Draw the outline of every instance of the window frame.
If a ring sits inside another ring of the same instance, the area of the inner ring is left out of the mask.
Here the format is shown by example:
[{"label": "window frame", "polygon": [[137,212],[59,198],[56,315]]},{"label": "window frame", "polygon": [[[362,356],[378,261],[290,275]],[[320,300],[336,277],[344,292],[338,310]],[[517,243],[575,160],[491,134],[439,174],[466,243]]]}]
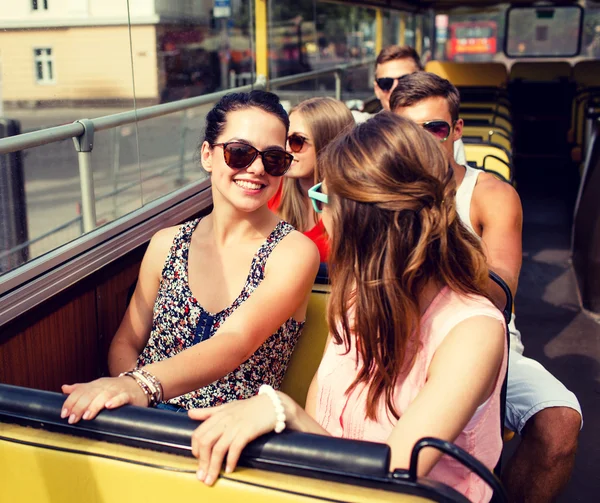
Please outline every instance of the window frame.
[{"label": "window frame", "polygon": [[[558,3],[552,4],[511,5],[506,11],[505,15],[503,52],[506,57],[512,60],[527,58],[536,59],[566,59],[580,56],[582,49],[582,35],[584,24],[585,9],[581,5],[577,4]],[[575,53],[571,54],[548,54],[532,55],[528,54],[520,55],[509,54],[508,50],[510,25],[509,22],[510,13],[514,10],[525,9],[532,10],[555,9],[566,8],[576,8],[580,10],[578,38]]]},{"label": "window frame", "polygon": [[[44,46],[46,47],[32,47],[33,54],[34,78],[36,85],[52,85],[56,84],[56,68],[54,56],[53,47]],[[51,71],[52,75],[50,79],[44,78],[42,80],[38,79],[38,70],[37,65],[41,58],[42,64],[42,73],[45,78],[47,71],[44,68],[44,64],[50,62],[51,66]],[[41,54],[39,56],[35,54],[37,50],[42,51],[50,51],[50,53],[45,55]]]},{"label": "window frame", "polygon": [[49,9],[49,5],[48,0],[32,0],[31,3],[31,8],[32,12],[48,11]]}]

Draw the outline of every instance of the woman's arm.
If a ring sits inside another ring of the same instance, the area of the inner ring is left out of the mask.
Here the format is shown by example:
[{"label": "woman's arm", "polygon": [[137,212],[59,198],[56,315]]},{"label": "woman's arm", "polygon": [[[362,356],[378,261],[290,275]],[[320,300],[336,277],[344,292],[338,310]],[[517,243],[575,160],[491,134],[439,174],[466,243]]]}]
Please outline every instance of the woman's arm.
[{"label": "woman's arm", "polygon": [[113,377],[134,368],[138,357],[147,343],[151,331],[153,316],[153,307],[157,296],[164,264],[169,249],[179,228],[173,227],[157,232],[151,240],[142,261],[135,290],[121,323],[110,345],[108,356],[109,373]]},{"label": "woman's arm", "polygon": [[[159,286],[164,262],[174,238],[179,229],[177,226],[159,231],[152,237],[142,261],[134,294],[109,349],[108,361],[110,374],[114,376],[124,371],[131,370],[135,365],[138,356],[148,340],[152,323],[153,309]],[[69,395],[63,406],[61,417],[68,418],[71,423],[78,421],[80,417],[91,420],[98,411],[86,411],[95,398],[106,404],[114,395],[125,394],[129,396],[129,403],[142,406],[147,404],[146,396],[134,380],[128,377],[116,378],[103,378],[87,383],[80,383],[62,386],[62,392]]]},{"label": "woman's arm", "polygon": [[145,370],[156,376],[163,385],[164,397],[168,399],[205,386],[228,374],[249,358],[282,324],[300,310],[304,318],[309,296],[319,265],[318,251],[312,241],[299,233],[295,232],[280,243],[272,253],[268,261],[264,279],[248,299],[236,309],[210,339],[185,350],[171,358],[146,366]]},{"label": "woman's arm", "polygon": [[[319,264],[318,250],[312,242],[300,233],[294,232],[283,240],[270,256],[265,273],[265,278],[248,299],[230,316],[210,339],[185,350],[171,358],[143,367],[162,383],[165,400],[207,385],[229,373],[250,357],[282,324],[299,310],[304,312]],[[141,406],[144,396],[140,389],[134,390],[130,383],[136,385],[134,379],[122,377],[131,382],[122,382],[123,388],[120,393],[111,382],[110,390],[101,392],[96,388],[87,396],[75,402],[65,401],[65,414],[74,415],[73,423],[87,413],[86,419],[91,419],[104,407],[115,408],[131,402]]]},{"label": "woman's arm", "polygon": [[[216,480],[226,456],[226,472],[230,473],[235,469],[242,451],[246,445],[263,434],[273,431],[277,420],[274,405],[267,395],[259,395],[246,400],[240,400],[216,407],[189,410],[189,418],[204,421],[192,434],[192,454],[199,459],[198,479],[211,486]],[[285,411],[286,427],[291,430],[324,435],[329,435],[304,409],[282,392],[277,392]]]},{"label": "woman's arm", "polygon": [[[455,326],[436,351],[428,371],[427,382],[395,426],[387,442],[392,450],[391,469],[400,468],[408,468],[412,449],[416,442],[424,437],[431,436],[453,442],[469,422],[478,407],[488,399],[495,388],[501,367],[505,346],[505,327],[499,320],[485,316],[477,316],[468,319]],[[427,449],[419,457],[418,475],[423,477],[431,470],[442,454],[434,449]]]},{"label": "woman's arm", "polygon": [[[198,478],[211,486],[217,478],[225,456],[227,456],[226,469],[228,473],[234,470],[244,447],[260,435],[273,431],[276,421],[274,406],[266,396],[257,396],[250,399],[233,402],[219,407],[189,410],[189,416],[193,419],[205,421],[192,434],[192,453],[199,459]],[[291,430],[324,435],[330,435],[315,419],[317,391],[317,370],[308,391],[305,410],[284,393],[277,392],[285,411],[287,428]],[[325,347],[325,352],[331,338],[329,335]],[[227,425],[237,425],[231,429]]]}]

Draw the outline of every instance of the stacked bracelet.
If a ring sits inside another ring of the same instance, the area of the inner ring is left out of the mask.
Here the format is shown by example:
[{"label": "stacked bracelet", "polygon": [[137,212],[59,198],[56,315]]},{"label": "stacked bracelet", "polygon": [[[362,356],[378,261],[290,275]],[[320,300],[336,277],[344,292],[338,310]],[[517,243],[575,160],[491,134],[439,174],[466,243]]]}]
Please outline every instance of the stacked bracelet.
[{"label": "stacked bracelet", "polygon": [[267,385],[261,385],[258,394],[260,395],[264,394],[268,396],[271,400],[274,406],[275,411],[276,415],[276,421],[274,429],[275,433],[281,433],[285,429],[286,425],[286,417],[284,408],[282,403],[279,397],[276,392],[271,386]]},{"label": "stacked bracelet", "polygon": [[133,378],[144,393],[148,401],[148,406],[153,407],[162,401],[163,395],[163,390],[160,381],[154,376],[145,370],[141,369],[134,369],[134,370],[121,373],[119,377],[125,376]]}]

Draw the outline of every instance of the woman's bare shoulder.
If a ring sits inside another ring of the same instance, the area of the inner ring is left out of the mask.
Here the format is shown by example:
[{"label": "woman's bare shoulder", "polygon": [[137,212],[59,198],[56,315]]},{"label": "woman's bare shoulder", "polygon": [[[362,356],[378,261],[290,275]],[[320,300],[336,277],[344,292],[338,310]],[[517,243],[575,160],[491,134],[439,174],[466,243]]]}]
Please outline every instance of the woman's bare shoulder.
[{"label": "woman's bare shoulder", "polygon": [[320,259],[318,248],[312,240],[300,232],[294,230],[287,235],[278,245],[273,252],[271,258],[267,264],[272,270],[283,268],[287,270],[291,268],[306,269],[310,270],[315,269],[315,275],[318,268]]}]

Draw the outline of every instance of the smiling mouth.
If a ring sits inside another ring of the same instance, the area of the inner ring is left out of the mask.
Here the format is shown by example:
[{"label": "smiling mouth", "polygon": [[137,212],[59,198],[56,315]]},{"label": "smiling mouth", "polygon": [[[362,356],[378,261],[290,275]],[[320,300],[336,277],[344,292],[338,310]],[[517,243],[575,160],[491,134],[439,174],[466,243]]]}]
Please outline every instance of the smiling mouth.
[{"label": "smiling mouth", "polygon": [[258,190],[262,189],[267,186],[266,185],[254,182],[252,182],[245,180],[234,180],[235,184],[244,189],[249,190]]}]

